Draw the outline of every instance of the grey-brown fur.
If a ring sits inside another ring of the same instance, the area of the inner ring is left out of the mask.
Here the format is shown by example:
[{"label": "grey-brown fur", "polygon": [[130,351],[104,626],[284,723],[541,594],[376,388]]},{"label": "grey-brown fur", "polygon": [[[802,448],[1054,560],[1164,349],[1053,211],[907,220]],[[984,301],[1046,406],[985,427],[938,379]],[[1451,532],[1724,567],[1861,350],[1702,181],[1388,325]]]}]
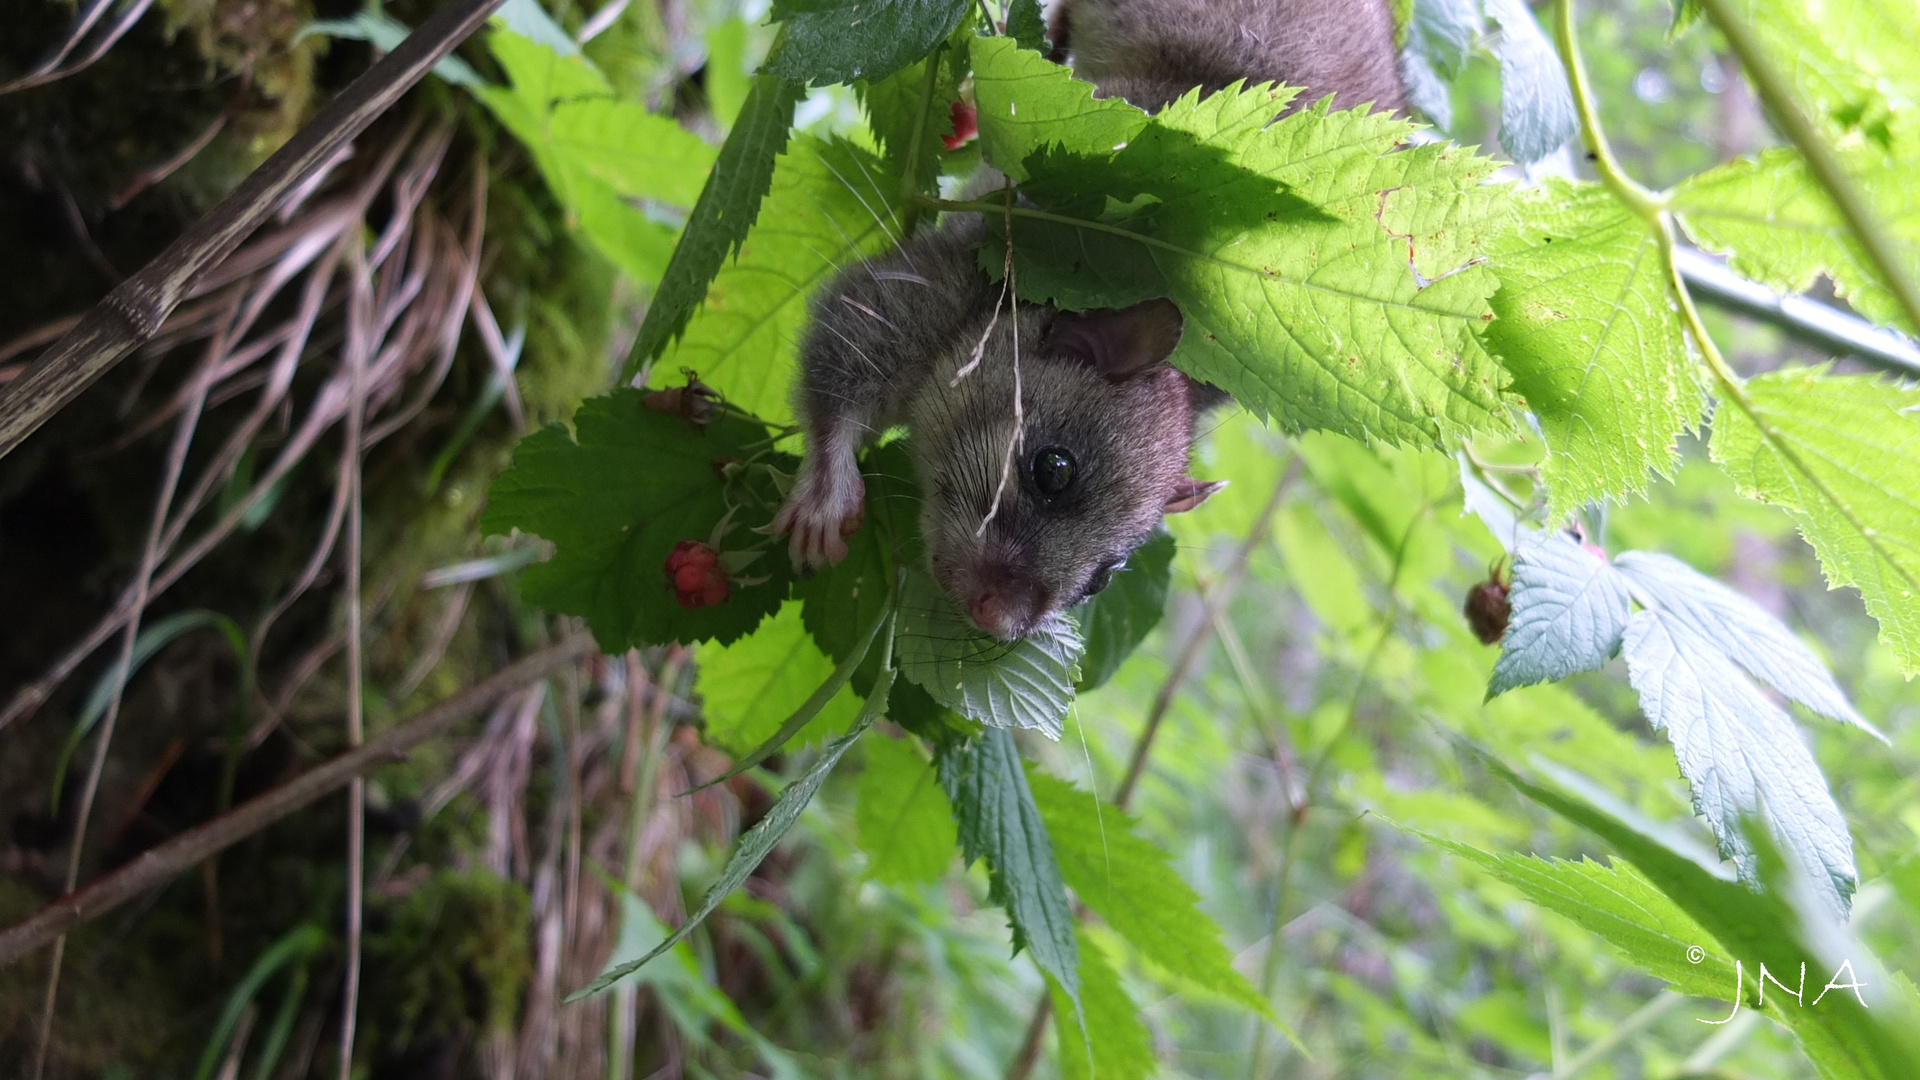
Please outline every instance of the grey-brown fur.
[{"label": "grey-brown fur", "polygon": [[[956,215],[883,255],[846,268],[813,299],[811,325],[803,341],[796,405],[808,435],[807,460],[773,527],[791,533],[794,562],[816,567],[845,557],[845,540],[861,523],[863,492],[853,453],[895,423],[910,425],[923,496],[922,529],[932,573],[982,628],[1003,638],[1018,637],[1097,588],[1167,513],[1197,507],[1216,487],[1186,477],[1196,411],[1218,397],[1163,362],[1180,335],[1180,316],[1170,303],[1155,300],[1120,313],[1067,314],[1042,305],[1000,310],[1002,291],[979,270],[973,247],[987,235],[976,216]],[[1067,29],[1077,71],[1101,88],[1153,110],[1197,85],[1213,91],[1239,78],[1306,86],[1305,102],[1333,93],[1339,106],[1400,107],[1402,96],[1390,19],[1381,0],[1075,0],[1056,12],[1056,32]],[[1049,498],[1033,473],[1035,454],[1057,447],[1075,462],[1071,487]],[[1017,357],[1023,427],[1016,434],[1014,400]]]}]

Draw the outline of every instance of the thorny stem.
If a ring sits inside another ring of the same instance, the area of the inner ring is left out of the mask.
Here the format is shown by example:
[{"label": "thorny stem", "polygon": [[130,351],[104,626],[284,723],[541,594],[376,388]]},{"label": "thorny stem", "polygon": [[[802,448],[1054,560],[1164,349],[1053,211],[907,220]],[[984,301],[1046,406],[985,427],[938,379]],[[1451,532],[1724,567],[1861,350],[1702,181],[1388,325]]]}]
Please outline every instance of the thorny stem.
[{"label": "thorny stem", "polygon": [[[1123,811],[1129,808],[1162,723],[1172,701],[1190,677],[1205,646],[1216,631],[1225,608],[1242,583],[1252,554],[1266,540],[1274,513],[1299,470],[1301,460],[1296,456],[1289,462],[1225,571],[1213,588],[1204,592],[1205,613],[1186,642],[1153,702],[1146,721],[1130,755],[1127,771],[1113,798],[1116,807]],[[1005,1074],[1006,1080],[1026,1080],[1040,1055],[1045,1028],[1052,1011],[1051,995],[1043,992],[1035,1007],[1020,1048]]]},{"label": "thorny stem", "polygon": [[1920,329],[1920,289],[1908,274],[1891,246],[1892,231],[1885,228],[1857,185],[1842,166],[1838,156],[1794,100],[1787,78],[1768,61],[1750,23],[1736,16],[1727,0],[1700,0],[1706,14],[1724,36],[1772,118],[1799,151],[1874,264],[1881,277],[1899,301],[1911,326]]},{"label": "thorny stem", "polygon": [[[159,556],[164,527],[184,469],[187,454],[222,353],[227,334],[217,333],[200,371],[195,374],[192,393],[176,428],[133,589],[133,609],[125,624],[121,649],[113,670],[113,687],[100,727],[81,798],[62,893],[70,896],[76,887],[84,842],[124,695],[140,623]],[[63,933],[56,941],[51,961],[31,1074],[37,1080],[43,1075],[54,1015],[66,939]]]}]

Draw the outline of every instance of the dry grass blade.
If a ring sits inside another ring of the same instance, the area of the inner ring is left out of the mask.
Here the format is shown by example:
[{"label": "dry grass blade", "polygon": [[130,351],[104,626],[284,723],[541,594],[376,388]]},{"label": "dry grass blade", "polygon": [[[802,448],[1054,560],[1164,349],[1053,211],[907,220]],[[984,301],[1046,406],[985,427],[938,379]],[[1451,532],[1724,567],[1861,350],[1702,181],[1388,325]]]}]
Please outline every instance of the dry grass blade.
[{"label": "dry grass blade", "polygon": [[436,63],[483,23],[504,0],[448,0],[401,44],[353,82],[309,123],[155,260],[114,290],[0,395],[0,456],[6,455],[51,415],[157,332],[206,271],[221,262],[274,212],[302,181],[334,160],[340,149],[393,104]]},{"label": "dry grass blade", "polygon": [[76,14],[65,39],[38,65],[24,76],[0,85],[0,96],[46,84],[76,73],[90,66],[106,54],[139,20],[151,6],[153,0],[137,0],[94,38],[93,44],[69,63],[68,58],[86,40],[115,0],[94,0]]},{"label": "dry grass blade", "polygon": [[187,831],[0,932],[0,967],[17,961],[69,931],[169,880],[176,874],[305,807],[376,766],[405,756],[411,749],[514,692],[596,651],[591,635],[581,634],[534,652],[492,676],[394,726],[355,750],[349,750],[220,816]]}]

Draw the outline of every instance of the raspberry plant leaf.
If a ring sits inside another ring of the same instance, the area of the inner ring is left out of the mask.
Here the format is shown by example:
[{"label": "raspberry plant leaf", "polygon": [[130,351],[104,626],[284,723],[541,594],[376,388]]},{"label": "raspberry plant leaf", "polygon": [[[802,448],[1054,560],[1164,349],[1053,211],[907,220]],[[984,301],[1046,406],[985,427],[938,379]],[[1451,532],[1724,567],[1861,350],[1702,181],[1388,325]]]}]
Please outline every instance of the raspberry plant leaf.
[{"label": "raspberry plant leaf", "polygon": [[1513,377],[1512,390],[1525,398],[1551,451],[1543,467],[1554,517],[1597,498],[1644,493],[1651,474],[1672,477],[1677,460],[1676,434],[1698,422],[1703,395],[1672,304],[1657,241],[1645,224],[1598,185],[1552,180],[1519,196],[1521,224],[1491,246],[1501,287],[1491,300],[1495,319],[1486,329],[1487,343]]},{"label": "raspberry plant leaf", "polygon": [[1066,714],[1073,702],[1076,670],[1084,645],[1071,616],[1062,614],[1016,642],[1002,642],[978,630],[923,568],[908,571],[896,634],[900,670],[939,703],[967,718],[997,728],[1032,728],[1057,741]]},{"label": "raspberry plant leaf", "polygon": [[868,857],[867,873],[876,880],[891,884],[938,881],[953,864],[958,836],[951,806],[932,766],[913,745],[912,739],[896,739],[875,735],[864,743],[865,764],[859,783],[855,817],[857,842]]},{"label": "raspberry plant leaf", "polygon": [[799,136],[775,165],[760,218],[743,239],[737,258],[712,274],[704,306],[690,316],[679,339],[666,348],[653,371],[670,374],[688,367],[725,394],[731,403],[772,423],[789,423],[798,343],[807,327],[809,295],[840,268],[881,250],[897,239],[900,222],[896,209],[901,192],[875,155],[846,143]]},{"label": "raspberry plant leaf", "polygon": [[770,436],[765,426],[724,412],[703,429],[680,416],[647,407],[642,391],[624,388],[583,402],[574,419],[574,433],[557,422],[525,437],[516,450],[513,465],[494,481],[480,526],[487,535],[518,530],[543,537],[556,545],[552,559],[528,567],[520,580],[527,600],[546,609],[585,617],[603,651],[614,654],[645,645],[712,640],[728,643],[754,630],[785,599],[792,572],[783,552],[770,550],[748,567],[747,576],[768,578],[754,585],[735,584],[723,603],[689,610],[680,605],[664,566],[675,545],[686,539],[706,540],[732,507],[737,514],[722,549],[743,549],[767,542],[746,528],[770,519],[779,498],[765,469],[751,468],[730,481],[720,475],[723,464],[756,457],[791,472],[794,460],[756,447]]},{"label": "raspberry plant leaf", "polygon": [[974,5],[968,0],[866,0],[862,3],[821,3],[816,0],[782,0],[774,5],[773,17],[783,21],[783,43],[768,60],[765,70],[800,84],[822,85],[883,78],[924,57],[956,28]]},{"label": "raspberry plant leaf", "polygon": [[1036,805],[1016,746],[1008,731],[989,727],[974,738],[940,747],[935,760],[938,777],[954,810],[961,853],[966,865],[985,859],[989,876],[990,899],[1006,908],[1012,925],[1015,949],[1028,948],[1043,972],[1056,981],[1077,1008],[1080,1000],[1079,960],[1072,916],[1047,827]]},{"label": "raspberry plant leaf", "polygon": [[1150,962],[1170,974],[1276,1022],[1268,1001],[1236,968],[1215,922],[1200,910],[1200,896],[1175,872],[1163,850],[1138,835],[1136,821],[1117,807],[1099,804],[1095,795],[1042,772],[1030,771],[1028,781],[1051,839],[1063,880],[1080,900]]},{"label": "raspberry plant leaf", "polygon": [[1058,1041],[1058,1063],[1062,1080],[1145,1080],[1154,1073],[1156,1060],[1151,1033],[1141,1018],[1140,1012],[1099,943],[1093,940],[1083,926],[1075,929],[1079,960],[1080,999],[1077,1007],[1055,980],[1048,979],[1048,991],[1053,1003],[1053,1019]]},{"label": "raspberry plant leaf", "polygon": [[1515,547],[1511,593],[1512,612],[1488,689],[1488,697],[1535,683],[1558,680],[1578,672],[1596,669],[1617,653],[1628,622],[1630,596],[1625,579],[1602,556],[1588,550],[1567,535],[1557,532],[1529,535]]},{"label": "raspberry plant leaf", "polygon": [[1160,621],[1164,612],[1171,581],[1171,564],[1177,548],[1171,533],[1160,531],[1132,553],[1123,567],[1115,572],[1109,586],[1074,611],[1085,643],[1077,692],[1086,692],[1106,682]]},{"label": "raspberry plant leaf", "polygon": [[1812,369],[1774,372],[1748,381],[1744,394],[1755,414],[1728,403],[1717,411],[1710,451],[1743,493],[1786,509],[1818,554],[1830,585],[1857,587],[1905,675],[1920,673],[1920,390],[1866,376],[1836,376]]}]

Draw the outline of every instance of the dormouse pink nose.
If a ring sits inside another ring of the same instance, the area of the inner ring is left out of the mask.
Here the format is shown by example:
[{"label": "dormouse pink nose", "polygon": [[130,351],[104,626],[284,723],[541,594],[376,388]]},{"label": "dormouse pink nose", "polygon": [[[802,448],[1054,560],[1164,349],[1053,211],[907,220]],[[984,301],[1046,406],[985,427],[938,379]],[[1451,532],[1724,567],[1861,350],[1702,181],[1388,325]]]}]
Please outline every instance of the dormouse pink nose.
[{"label": "dormouse pink nose", "polygon": [[1014,637],[1013,613],[1003,596],[993,589],[986,589],[977,594],[969,605],[969,615],[976,626],[987,633],[1004,640]]}]

